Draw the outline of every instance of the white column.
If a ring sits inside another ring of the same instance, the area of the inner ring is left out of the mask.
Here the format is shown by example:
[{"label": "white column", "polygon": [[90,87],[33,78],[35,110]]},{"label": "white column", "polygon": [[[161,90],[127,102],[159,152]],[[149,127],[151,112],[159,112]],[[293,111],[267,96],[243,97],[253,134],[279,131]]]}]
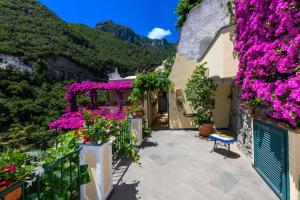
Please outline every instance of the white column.
[{"label": "white column", "polygon": [[141,118],[133,118],[132,120],[131,118],[130,128],[131,144],[138,146],[141,146],[143,141],[143,137],[142,122],[143,119]]},{"label": "white column", "polygon": [[85,144],[79,143],[79,146],[83,148],[80,153],[80,164],[82,165],[87,164],[89,173],[91,180],[90,182],[86,184],[81,186],[80,191],[81,189],[81,195],[80,200],[106,200],[113,188],[112,181],[112,144],[113,143],[109,142],[101,145]]}]

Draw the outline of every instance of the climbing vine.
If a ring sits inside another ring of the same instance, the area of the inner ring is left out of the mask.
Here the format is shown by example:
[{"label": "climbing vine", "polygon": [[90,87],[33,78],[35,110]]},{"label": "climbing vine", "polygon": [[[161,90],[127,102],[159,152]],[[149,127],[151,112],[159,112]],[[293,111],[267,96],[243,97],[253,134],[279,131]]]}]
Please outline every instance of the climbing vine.
[{"label": "climbing vine", "polygon": [[152,71],[154,72],[150,72],[143,74],[138,74],[136,79],[135,79],[133,83],[133,87],[131,95],[129,98],[130,101],[136,103],[141,102],[144,100],[144,96],[147,91],[159,90],[162,91],[168,91],[171,84],[171,82],[168,78],[168,73],[166,72],[162,72]]}]

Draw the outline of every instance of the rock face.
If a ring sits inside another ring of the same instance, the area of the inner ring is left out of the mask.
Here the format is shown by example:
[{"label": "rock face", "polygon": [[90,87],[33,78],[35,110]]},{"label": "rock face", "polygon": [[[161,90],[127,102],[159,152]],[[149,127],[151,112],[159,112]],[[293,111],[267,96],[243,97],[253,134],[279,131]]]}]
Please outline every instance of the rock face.
[{"label": "rock face", "polygon": [[[92,71],[81,65],[76,63],[65,57],[61,56],[51,56],[44,58],[44,60],[48,66],[49,75],[55,78],[60,81],[64,81],[73,79],[74,80],[100,80],[98,76],[97,78]],[[18,56],[0,54],[0,68],[5,69],[6,69],[8,65],[11,65],[22,71],[26,70],[31,71],[32,69],[33,62],[29,62],[28,64],[25,64]]]},{"label": "rock face", "polygon": [[15,66],[15,67],[21,70],[27,70],[31,71],[31,65],[28,65],[22,62],[20,58],[15,56],[10,55],[0,54],[0,68],[6,69],[5,68],[9,65]]},{"label": "rock face", "polygon": [[193,9],[190,13],[187,20],[182,28],[180,39],[177,52],[182,56],[190,60],[196,60],[200,58],[204,53],[216,34],[219,29],[224,26],[229,25],[230,19],[230,15],[227,8],[227,4],[228,0],[205,0]]},{"label": "rock face", "polygon": [[175,48],[176,44],[172,43],[170,43],[165,39],[150,39],[146,37],[142,36],[141,36],[136,33],[131,29],[125,26],[117,24],[110,20],[111,21],[100,22],[102,23],[97,23],[96,28],[97,29],[104,32],[110,33],[114,35],[120,39],[126,41],[137,44],[143,46],[154,46],[158,48],[170,48],[175,50]]},{"label": "rock face", "polygon": [[242,109],[240,108],[240,104],[242,103],[240,98],[240,90],[237,86],[233,86],[232,89],[232,98],[230,114],[230,129],[236,133],[238,134],[238,139],[237,143],[240,150],[246,155],[251,158],[253,157],[252,142],[252,119],[250,115],[248,113],[246,109]]},{"label": "rock face", "polygon": [[62,81],[65,80],[96,80],[98,79],[94,76],[93,72],[82,66],[62,56],[52,56],[44,59],[48,65],[49,74],[53,76],[57,79]]}]

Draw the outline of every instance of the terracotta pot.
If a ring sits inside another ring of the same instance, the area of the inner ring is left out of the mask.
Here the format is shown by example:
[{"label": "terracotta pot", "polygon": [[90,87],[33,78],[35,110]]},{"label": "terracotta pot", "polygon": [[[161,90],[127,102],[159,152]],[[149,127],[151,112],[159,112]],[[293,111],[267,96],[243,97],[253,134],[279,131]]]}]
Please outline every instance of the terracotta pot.
[{"label": "terracotta pot", "polygon": [[[4,199],[5,200],[13,200],[20,199],[22,195],[22,189],[23,188],[19,187],[17,188],[16,188],[12,191],[6,193]],[[0,192],[6,189],[7,187],[6,185],[5,187],[2,187],[0,188]],[[1,197],[0,200],[2,200]]]},{"label": "terracotta pot", "polygon": [[214,132],[213,125],[214,127],[214,123],[206,123],[198,127],[199,135],[202,136],[206,137],[213,133]]},{"label": "terracotta pot", "polygon": [[139,117],[142,118],[143,116],[143,112],[135,112],[134,115],[135,117]]}]

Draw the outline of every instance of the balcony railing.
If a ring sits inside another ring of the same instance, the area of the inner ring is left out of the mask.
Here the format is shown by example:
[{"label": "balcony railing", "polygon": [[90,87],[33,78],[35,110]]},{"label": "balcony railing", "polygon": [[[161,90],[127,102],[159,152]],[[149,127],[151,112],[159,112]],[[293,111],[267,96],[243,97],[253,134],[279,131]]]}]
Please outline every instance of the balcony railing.
[{"label": "balcony railing", "polygon": [[10,199],[33,200],[43,200],[47,199],[51,200],[62,199],[75,199],[80,196],[80,183],[81,167],[79,163],[79,154],[81,149],[78,149],[62,157],[44,168],[44,172],[40,175],[32,176],[33,180],[31,183],[27,182],[19,182],[11,185],[11,186],[0,192],[0,200]]}]

